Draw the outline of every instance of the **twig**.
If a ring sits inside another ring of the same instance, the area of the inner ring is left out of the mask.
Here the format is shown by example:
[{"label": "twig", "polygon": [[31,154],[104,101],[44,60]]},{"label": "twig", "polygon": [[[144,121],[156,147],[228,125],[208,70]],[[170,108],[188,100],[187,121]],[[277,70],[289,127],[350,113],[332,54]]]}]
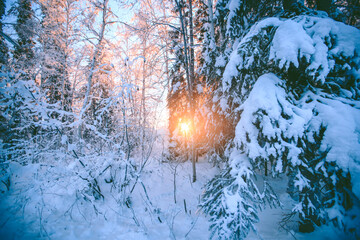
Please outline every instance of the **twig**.
[{"label": "twig", "polygon": [[174,171],[173,182],[174,190],[173,195],[174,193],[174,202],[176,205],[176,172],[178,164],[177,166],[176,164]]},{"label": "twig", "polygon": [[186,200],[184,198],[183,203],[184,201],[184,208],[186,214],[187,212]]},{"label": "twig", "polygon": [[199,215],[198,215],[195,220],[192,224],[191,228],[189,230],[185,235],[185,238],[188,236],[196,224],[199,217]]},{"label": "twig", "polygon": [[294,217],[295,213],[296,212],[293,212],[289,214],[285,214],[281,221],[279,223],[279,228],[281,228],[287,232],[288,233],[290,233],[295,240],[297,239],[294,234],[293,234],[291,230],[289,230],[286,226],[287,222],[288,222]]}]

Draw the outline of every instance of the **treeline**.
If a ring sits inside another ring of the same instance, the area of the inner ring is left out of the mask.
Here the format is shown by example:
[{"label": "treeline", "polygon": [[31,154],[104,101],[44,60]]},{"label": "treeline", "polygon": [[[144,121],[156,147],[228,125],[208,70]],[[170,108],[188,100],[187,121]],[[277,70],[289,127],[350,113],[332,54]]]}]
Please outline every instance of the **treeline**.
[{"label": "treeline", "polygon": [[[11,146],[17,141],[30,142],[44,132],[43,125],[53,125],[52,131],[64,130],[70,142],[79,142],[77,151],[81,153],[88,143],[101,152],[104,146],[120,145],[125,152],[130,152],[141,145],[142,158],[145,159],[151,148],[147,147],[147,142],[152,142],[154,129],[159,118],[155,110],[159,105],[162,89],[166,83],[164,66],[167,61],[165,57],[166,33],[163,26],[156,27],[144,18],[145,13],[155,12],[150,3],[142,1],[139,10],[134,10],[132,25],[117,16],[117,12],[130,7],[124,3],[105,0],[86,1],[66,0],[20,0],[10,4],[6,13],[5,2],[1,2],[1,69],[2,73],[1,112],[1,139],[6,146]],[[61,137],[57,136],[58,140],[57,149],[61,144]],[[6,155],[14,157],[15,151]],[[25,104],[30,104],[29,107],[21,107]],[[6,147],[7,151],[14,148]],[[31,97],[26,98],[30,93]]]}]

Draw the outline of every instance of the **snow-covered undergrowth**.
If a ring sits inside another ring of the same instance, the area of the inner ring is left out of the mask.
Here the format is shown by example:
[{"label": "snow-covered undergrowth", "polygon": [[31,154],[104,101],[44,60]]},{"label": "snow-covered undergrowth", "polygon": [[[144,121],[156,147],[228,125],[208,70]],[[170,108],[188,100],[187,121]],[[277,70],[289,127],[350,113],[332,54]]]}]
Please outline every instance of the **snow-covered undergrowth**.
[{"label": "snow-covered undergrowth", "polygon": [[[0,222],[0,239],[7,239],[155,239],[208,239],[208,223],[198,207],[202,192],[203,185],[213,176],[216,171],[208,162],[198,162],[198,180],[195,184],[191,182],[191,162],[180,163],[164,162],[163,150],[163,142],[158,140],[155,144],[152,156],[141,171],[129,168],[140,165],[140,157],[135,154],[131,160],[131,164],[126,165],[126,155],[110,152],[88,155],[77,158],[60,151],[56,152],[57,156],[48,156],[47,160],[40,163],[26,163],[9,162],[5,172],[1,173]],[[128,174],[126,179],[126,170]]]},{"label": "snow-covered undergrowth", "polygon": [[[163,154],[166,141],[155,140],[155,135],[150,132],[146,132],[147,139],[143,141],[144,147],[139,143],[141,128],[131,122],[131,118],[126,115],[127,110],[124,105],[115,103],[122,102],[123,92],[117,93],[119,99],[107,99],[115,105],[107,104],[94,121],[89,121],[74,113],[61,110],[58,104],[49,104],[46,100],[46,94],[32,81],[21,81],[21,75],[10,71],[1,73],[0,78],[1,137],[0,146],[0,239],[171,239],[194,235],[206,235],[207,223],[197,210],[203,184],[213,175],[208,164],[199,165],[199,182],[192,184],[190,180],[190,164],[161,163],[165,158]],[[110,128],[103,124],[104,116],[110,107],[121,119],[112,119]],[[151,158],[146,157],[152,152]],[[143,149],[147,154],[142,154]]]},{"label": "snow-covered undergrowth", "polygon": [[[177,163],[161,162],[161,148],[156,148],[152,157],[142,174],[140,179],[144,186],[139,182],[130,196],[128,203],[131,208],[125,205],[118,187],[109,182],[111,170],[107,169],[101,177],[97,177],[99,186],[104,197],[96,200],[89,191],[87,182],[78,177],[75,172],[83,167],[74,162],[66,166],[59,164],[54,164],[46,166],[42,164],[31,164],[24,166],[13,162],[9,168],[11,186],[9,191],[1,193],[0,204],[0,239],[7,239],[134,239],[138,240],[179,239],[188,239],[207,240],[210,236],[208,219],[198,207],[205,183],[209,181],[219,170],[203,159],[197,164],[198,181],[191,183],[191,162]],[[261,237],[267,240],[273,239],[281,240],[292,239],[291,234],[280,228],[278,224],[284,214],[291,209],[292,199],[284,192],[286,188],[286,178],[279,178],[274,189],[284,204],[283,209],[266,208],[259,215],[260,223],[254,225]],[[300,234],[293,232],[297,239],[338,239],[342,236],[330,228],[320,228],[313,234]],[[96,157],[104,164],[95,164],[98,170],[110,163],[115,168],[113,156]],[[246,239],[258,239],[256,235],[250,233]],[[174,200],[174,173],[176,188],[175,192],[176,204]],[[87,164],[94,163],[90,160],[81,159]]]},{"label": "snow-covered undergrowth", "polygon": [[[2,179],[9,179],[9,190],[3,191],[1,201],[1,220],[2,224],[1,235],[9,239],[36,238],[78,238],[85,237],[88,232],[80,230],[87,225],[92,228],[97,228],[96,224],[102,218],[114,219],[114,212],[123,201],[120,186],[113,186],[114,183],[120,183],[116,180],[112,180],[110,175],[122,169],[119,165],[120,161],[114,161],[112,156],[97,156],[95,160],[90,157],[82,160],[86,167],[82,166],[76,159],[57,161],[50,160],[46,163],[32,163],[24,166],[15,162],[9,163],[8,172]],[[110,211],[113,205],[114,210]]]}]

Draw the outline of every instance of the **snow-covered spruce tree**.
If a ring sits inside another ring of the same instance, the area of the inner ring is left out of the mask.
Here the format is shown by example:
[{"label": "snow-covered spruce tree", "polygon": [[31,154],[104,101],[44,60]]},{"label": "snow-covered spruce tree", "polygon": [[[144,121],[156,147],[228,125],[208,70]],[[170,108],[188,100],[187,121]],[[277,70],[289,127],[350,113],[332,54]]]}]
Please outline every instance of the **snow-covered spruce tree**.
[{"label": "snow-covered spruce tree", "polygon": [[61,146],[61,137],[58,133],[63,128],[56,118],[50,125],[50,117],[57,116],[61,118],[69,118],[71,114],[66,112],[58,111],[60,107],[56,104],[49,104],[44,101],[45,96],[35,81],[36,64],[35,61],[35,35],[38,27],[33,9],[32,0],[18,0],[12,8],[10,12],[16,15],[16,23],[14,27],[17,37],[12,43],[14,46],[12,57],[8,68],[3,69],[1,79],[1,126],[2,132],[1,136],[3,156],[3,160],[19,161],[23,164],[41,161],[43,158],[42,153],[48,151],[50,152]]},{"label": "snow-covered spruce tree", "polygon": [[7,65],[8,61],[8,48],[6,44],[5,38],[3,35],[3,24],[2,19],[5,14],[6,6],[6,4],[5,6],[6,1],[1,1],[0,4],[0,67],[4,66],[2,65]]},{"label": "snow-covered spruce tree", "polygon": [[210,91],[207,104],[208,112],[206,125],[207,129],[211,129],[208,133],[208,144],[211,148],[210,154],[213,159],[225,159],[222,157],[225,149],[226,142],[233,138],[235,125],[238,120],[238,116],[228,111],[225,106],[226,98],[220,90],[221,84],[221,78],[233,48],[238,42],[239,38],[241,38],[255,22],[264,17],[273,15],[280,12],[281,6],[281,1],[265,0],[261,1],[243,0],[224,0],[222,1],[217,1],[214,13],[212,17],[208,8],[209,15],[208,20],[203,26],[204,36],[202,54],[202,58],[200,62],[200,72],[206,81],[206,88]]},{"label": "snow-covered spruce tree", "polygon": [[41,0],[39,1],[42,13],[40,41],[42,46],[41,59],[41,87],[47,90],[48,102],[52,104],[59,103],[62,110],[71,111],[72,105],[71,92],[71,86],[69,78],[69,64],[68,59],[70,54],[69,45],[70,41],[69,30],[71,29],[66,12],[71,1],[67,2],[63,0]]},{"label": "snow-covered spruce tree", "polygon": [[53,105],[46,103],[44,95],[34,80],[24,78],[23,72],[16,72],[10,70],[2,73],[0,81],[0,93],[1,99],[0,103],[2,115],[1,128],[4,134],[0,134],[1,140],[1,144],[2,160],[18,162],[25,164],[40,162],[47,158],[49,154],[53,151],[64,146],[63,140],[60,134],[62,129],[62,122],[55,119],[51,119],[51,116],[55,114],[61,118],[70,115],[66,112],[60,111]]},{"label": "snow-covered spruce tree", "polygon": [[261,192],[254,181],[254,173],[251,165],[247,157],[240,151],[234,148],[231,152],[229,159],[230,166],[219,175],[213,178],[206,186],[206,190],[201,205],[202,208],[206,214],[210,215],[210,226],[211,234],[210,238],[221,239],[244,239],[251,230],[257,233],[255,225],[259,220],[258,215],[258,211],[262,209],[265,204],[269,204],[272,208],[280,204],[272,188],[265,181]]},{"label": "snow-covered spruce tree", "polygon": [[[199,70],[198,68],[200,82],[204,85],[202,88],[206,90],[201,94],[205,97],[204,112],[206,116],[204,121],[205,123],[206,134],[201,138],[206,142],[205,145],[211,160],[215,164],[221,161],[224,150],[224,143],[228,137],[230,131],[225,132],[224,130],[228,124],[224,116],[214,109],[219,106],[214,104],[212,100],[216,93],[221,74],[224,69],[223,65],[216,64],[217,59],[222,59],[223,57],[228,55],[229,51],[225,52],[226,44],[217,45],[217,42],[222,42],[225,38],[226,21],[224,20],[225,16],[224,12],[213,12],[212,0],[209,0],[207,5],[203,5],[202,13],[200,22],[203,23],[198,26],[200,35],[200,40],[203,44],[198,60]],[[221,4],[220,0],[217,4]]]},{"label": "snow-covered spruce tree", "polygon": [[22,71],[24,75],[24,78],[28,79],[35,78],[34,74],[36,65],[35,62],[35,35],[36,27],[35,16],[34,12],[32,8],[32,0],[18,0],[16,7],[12,10],[16,11],[16,15],[17,19],[15,27],[14,27],[18,37],[17,44],[13,52],[14,61],[14,65],[16,69]]},{"label": "snow-covered spruce tree", "polygon": [[[241,151],[248,157],[251,171],[259,173],[270,174],[275,177],[279,174],[286,173],[291,176],[289,186],[292,186],[293,195],[299,202],[292,211],[298,213],[301,219],[300,230],[311,231],[314,224],[332,223],[354,237],[360,237],[356,224],[359,220],[359,202],[360,190],[355,183],[359,181],[360,166],[359,137],[360,116],[359,93],[359,79],[360,31],[354,28],[326,17],[301,15],[290,19],[269,18],[255,24],[239,43],[232,53],[223,75],[222,92],[227,97],[228,107],[233,114],[240,114],[240,119],[236,125],[234,147],[227,155],[232,156],[232,151]],[[221,213],[217,212],[219,218],[215,224],[221,223]],[[230,157],[228,166],[232,166],[234,159]],[[208,187],[207,191],[213,191],[213,187]],[[229,226],[222,224],[223,229]]]}]

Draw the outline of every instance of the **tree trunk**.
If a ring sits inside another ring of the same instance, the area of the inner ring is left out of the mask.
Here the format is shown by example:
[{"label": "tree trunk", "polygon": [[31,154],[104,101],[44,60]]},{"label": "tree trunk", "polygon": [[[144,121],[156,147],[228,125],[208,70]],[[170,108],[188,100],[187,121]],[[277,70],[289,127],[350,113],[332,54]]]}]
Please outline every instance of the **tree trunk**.
[{"label": "tree trunk", "polygon": [[283,4],[283,7],[286,12],[299,14],[307,10],[308,10],[303,3],[303,2],[295,0],[282,0]]},{"label": "tree trunk", "polygon": [[[195,108],[193,93],[194,75],[194,52],[193,48],[194,44],[193,33],[192,5],[192,0],[189,0],[189,26],[190,34],[189,38],[190,44],[189,48],[186,36],[185,25],[184,20],[184,16],[182,12],[182,9],[178,0],[175,0],[179,13],[180,20],[181,26],[181,31],[183,36],[185,61],[185,66],[187,85],[188,95],[188,99],[190,110],[190,117],[192,133],[191,140],[191,154],[192,160],[193,178],[193,182],[197,181],[196,180],[196,176],[195,155],[195,143],[194,139],[195,139],[194,135],[196,131],[195,126],[194,118]],[[182,5],[184,6],[183,2],[181,1]]]},{"label": "tree trunk", "polygon": [[[102,18],[101,27],[99,35],[98,42],[95,47],[91,62],[89,66],[89,74],[87,80],[87,88],[84,100],[84,101],[79,115],[80,121],[88,108],[90,103],[90,97],[91,89],[93,84],[92,82],[95,70],[96,70],[98,58],[99,57],[101,53],[103,40],[104,38],[106,25],[108,24],[107,20],[108,8],[108,0],[104,0],[102,4]],[[78,133],[80,138],[82,138],[82,124],[83,126],[82,122],[79,126],[79,131]]]},{"label": "tree trunk", "polygon": [[142,126],[141,132],[141,136],[142,160],[140,161],[144,161],[145,157],[145,138],[146,118],[145,98],[146,88],[146,57],[145,59],[146,53],[147,44],[146,37],[147,37],[146,34],[143,40],[143,51],[142,53],[144,58],[143,61],[143,67],[142,72],[143,70],[142,77],[142,87],[141,106],[141,115],[140,117],[142,121],[140,126]]},{"label": "tree trunk", "polygon": [[210,27],[211,41],[214,41],[215,44],[215,33],[214,26],[213,9],[213,5],[212,0],[208,0],[208,7],[209,17]]},{"label": "tree trunk", "polygon": [[195,144],[196,135],[195,116],[195,105],[194,90],[193,90],[195,82],[194,63],[195,65],[194,46],[193,24],[193,17],[192,0],[189,0],[189,17],[190,45],[190,77],[190,88],[189,88],[191,93],[190,102],[191,119],[192,131],[192,141],[191,152],[192,158],[193,178],[193,182],[197,181],[196,180],[196,166],[195,161],[196,163]]},{"label": "tree trunk", "polygon": [[332,0],[316,0],[317,10],[324,11],[328,13],[329,15],[331,12],[331,10]]}]

